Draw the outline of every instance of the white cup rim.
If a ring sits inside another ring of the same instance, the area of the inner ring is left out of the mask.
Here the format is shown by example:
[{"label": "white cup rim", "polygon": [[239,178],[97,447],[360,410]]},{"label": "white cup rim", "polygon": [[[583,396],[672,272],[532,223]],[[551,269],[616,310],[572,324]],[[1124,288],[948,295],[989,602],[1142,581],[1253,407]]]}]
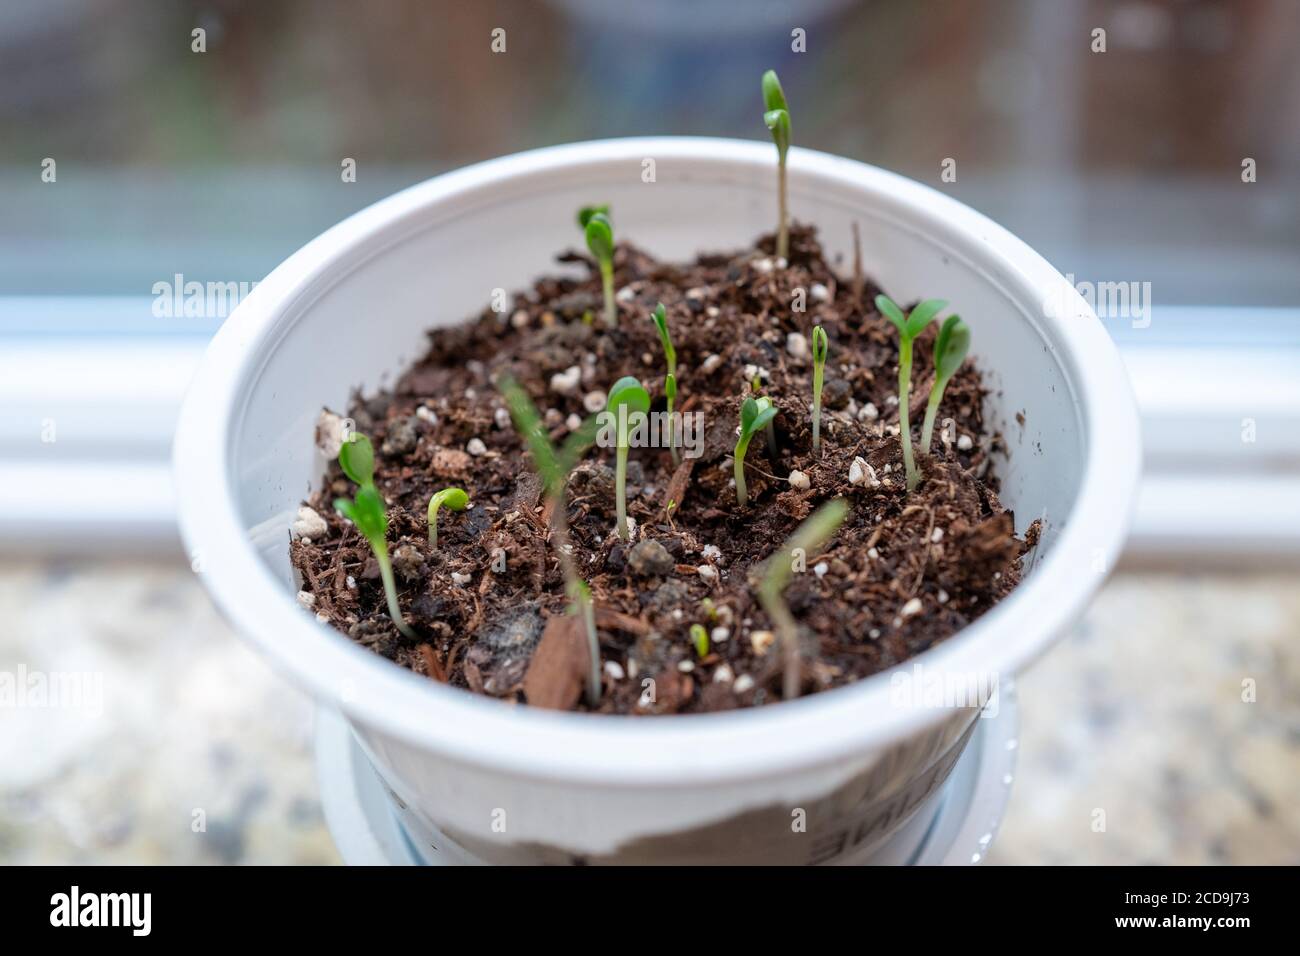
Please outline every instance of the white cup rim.
[{"label": "white cup rim", "polygon": [[[202,557],[204,583],[233,626],[293,679],[358,722],[458,762],[526,776],[625,786],[741,780],[835,761],[903,738],[943,716],[933,709],[900,707],[891,701],[889,672],[793,702],[722,713],[651,718],[553,712],[503,703],[429,681],[357,646],[305,612],[260,558],[240,517],[231,452],[246,390],[283,332],[279,319],[330,274],[348,272],[363,239],[467,190],[504,189],[518,177],[577,163],[635,163],[647,156],[709,164],[773,165],[771,143],[708,138],[655,137],[575,143],[516,154],[447,173],[390,196],[331,228],[281,264],[244,300],[218,331],[192,383],[180,416],[173,452],[182,534],[190,553]],[[1077,499],[1046,556],[1007,598],[951,639],[916,659],[934,672],[1015,674],[1077,617],[1105,575],[1092,570],[1099,554],[1109,570],[1122,548],[1136,492],[1140,457],[1138,421],[1130,387],[1116,349],[1090,307],[1043,258],[999,225],[942,193],[877,167],[796,147],[788,155],[789,175],[826,177],[874,194],[929,229],[976,250],[1006,285],[1043,296],[1064,288],[1073,314],[1036,313],[1032,321],[1056,344],[1071,386],[1086,456]]]}]

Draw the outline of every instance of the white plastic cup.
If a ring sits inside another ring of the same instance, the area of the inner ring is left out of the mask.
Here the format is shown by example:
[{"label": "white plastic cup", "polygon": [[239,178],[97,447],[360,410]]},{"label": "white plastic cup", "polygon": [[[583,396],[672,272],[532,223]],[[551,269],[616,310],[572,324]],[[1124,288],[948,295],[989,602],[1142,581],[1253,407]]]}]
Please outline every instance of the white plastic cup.
[{"label": "white plastic cup", "polygon": [[816,224],[827,250],[850,271],[853,223],[860,228],[864,271],[899,301],[945,297],[973,328],[972,355],[989,386],[985,421],[1004,436],[1008,455],[997,463],[1002,502],[1015,512],[1017,531],[1042,518],[1045,530],[1027,576],[1012,594],[965,630],[897,670],[793,702],[718,714],[641,718],[561,713],[514,706],[440,685],[361,648],[296,605],[287,531],[297,508],[325,470],[312,438],[321,406],[343,409],[352,387],[380,388],[422,353],[427,327],[457,323],[487,306],[496,288],[512,291],[555,269],[555,253],[581,244],[574,211],[593,202],[611,202],[617,234],[668,260],[687,260],[702,250],[741,249],[775,225],[776,157],[770,143],[657,137],[584,143],[526,152],[443,175],[368,207],[306,245],[257,286],[216,334],[183,408],[174,449],[182,531],[208,589],[236,628],[297,683],[343,712],[419,839],[468,862],[853,862],[863,860],[938,790],[969,736],[979,706],[934,706],[921,693],[900,693],[919,664],[930,678],[955,682],[1014,675],[1070,626],[1113,565],[1124,538],[1140,468],[1137,415],[1120,359],[1091,308],[1047,262],[992,221],[932,189],[862,163],[797,148],[789,151],[790,209],[797,220]]}]

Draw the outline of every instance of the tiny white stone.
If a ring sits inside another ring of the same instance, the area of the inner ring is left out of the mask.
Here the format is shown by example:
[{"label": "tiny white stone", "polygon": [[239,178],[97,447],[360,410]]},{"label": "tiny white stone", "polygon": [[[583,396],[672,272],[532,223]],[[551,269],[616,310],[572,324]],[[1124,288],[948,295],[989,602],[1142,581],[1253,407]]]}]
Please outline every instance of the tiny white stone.
[{"label": "tiny white stone", "polygon": [[913,616],[921,612],[923,607],[921,599],[916,596],[905,603],[899,612],[900,616],[905,618]]},{"label": "tiny white stone", "polygon": [[810,479],[803,471],[792,470],[787,478],[792,488],[799,490],[808,490],[810,487]]},{"label": "tiny white stone", "polygon": [[710,560],[713,560],[721,557],[721,549],[712,544],[705,544],[701,551],[703,557]]},{"label": "tiny white stone", "polygon": [[944,535],[943,528],[934,528],[930,538],[931,542],[936,543],[940,542]]},{"label": "tiny white stone", "polygon": [[858,411],[858,419],[861,421],[868,421],[877,419],[879,415],[878,410],[874,403],[868,402]]},{"label": "tiny white stone", "polygon": [[879,553],[877,548],[873,546],[867,550],[867,557],[871,560],[875,560],[879,559]]},{"label": "tiny white stone", "polygon": [[322,611],[317,613],[315,617],[316,617],[317,622],[324,624],[329,622],[329,615]]},{"label": "tiny white stone", "polygon": [[814,300],[824,302],[830,300],[830,293],[829,289],[825,284],[817,282],[810,285],[810,294]]},{"label": "tiny white stone", "polygon": [[672,616],[674,620],[681,621],[684,617],[684,613],[681,608],[675,608],[672,612]]},{"label": "tiny white stone", "polygon": [[687,673],[692,672],[695,668],[694,662],[685,659],[678,662],[677,668],[680,672]]},{"label": "tiny white stone", "polygon": [[718,571],[712,565],[699,565],[697,569],[698,576],[707,583],[715,582],[718,578]]},{"label": "tiny white stone", "polygon": [[798,360],[806,359],[809,353],[809,347],[807,339],[800,332],[791,332],[787,334],[786,343],[786,348],[789,355]]},{"label": "tiny white stone", "polygon": [[486,453],[487,449],[485,443],[480,439],[476,437],[469,440],[466,446],[466,451],[473,456],[480,456]]},{"label": "tiny white stone", "polygon": [[605,408],[606,400],[605,394],[599,391],[590,391],[583,396],[583,406],[586,411],[594,414],[600,412]]},{"label": "tiny white stone", "polygon": [[720,309],[715,306],[707,306],[705,312],[709,318],[717,318],[720,314]]},{"label": "tiny white stone", "polygon": [[635,289],[630,285],[623,287],[617,291],[615,297],[618,302],[623,303],[631,302],[635,297]]},{"label": "tiny white stone", "polygon": [[710,633],[710,640],[714,643],[724,643],[729,640],[730,634],[730,629],[724,626],[717,626],[712,629]]},{"label": "tiny white stone", "polygon": [[581,368],[577,365],[573,365],[561,373],[554,373],[549,381],[551,389],[561,395],[570,395],[576,392],[581,382]]},{"label": "tiny white stone", "polygon": [[529,325],[530,319],[527,311],[521,308],[515,311],[511,318],[511,323],[514,328],[521,329]]},{"label": "tiny white stone", "polygon": [[348,428],[345,419],[332,412],[323,409],[317,418],[316,429],[317,447],[326,458],[332,459],[337,457],[343,442],[348,436]]},{"label": "tiny white stone", "polygon": [[328,534],[328,524],[315,510],[307,506],[300,506],[297,512],[297,516],[291,527],[291,533],[297,538],[317,538]]},{"label": "tiny white stone", "polygon": [[787,267],[788,263],[785,257],[777,257],[775,260],[775,264],[777,268],[783,269]]},{"label": "tiny white stone", "polygon": [[734,693],[741,694],[748,692],[754,685],[754,679],[748,674],[737,677],[733,684]]},{"label": "tiny white stone", "polygon": [[728,683],[733,681],[734,677],[733,671],[728,664],[724,663],[715,669],[712,678],[713,683]]},{"label": "tiny white stone", "polygon": [[820,562],[814,566],[813,570],[817,578],[820,579],[824,577],[829,570],[829,566],[827,562]]},{"label": "tiny white stone", "polygon": [[937,595],[937,599],[940,604],[946,604],[950,598],[949,594],[944,589],[940,589]]},{"label": "tiny white stone", "polygon": [[717,370],[722,365],[722,360],[720,356],[716,354],[711,354],[705,358],[701,366],[701,371],[705,374],[710,374]]},{"label": "tiny white stone", "polygon": [[759,367],[754,364],[746,364],[743,369],[743,372],[746,382],[751,382],[754,378],[759,376]]},{"label": "tiny white stone", "polygon": [[754,653],[760,656],[765,655],[775,641],[775,635],[772,631],[760,630],[751,632],[750,637],[751,647]]},{"label": "tiny white stone", "polygon": [[964,451],[970,450],[973,446],[972,438],[966,434],[962,434],[958,437],[957,444],[958,449]]},{"label": "tiny white stone", "polygon": [[890,395],[886,397],[886,404],[892,406],[897,406],[899,403],[898,397],[895,395]]},{"label": "tiny white stone", "polygon": [[881,636],[881,631],[876,628],[872,628],[868,633],[869,639],[876,640]]},{"label": "tiny white stone", "polygon": [[499,407],[494,412],[494,419],[497,427],[501,429],[506,429],[510,427],[511,421],[509,411],[503,407]]},{"label": "tiny white stone", "polygon": [[571,431],[576,431],[582,426],[582,418],[575,413],[571,413],[566,420],[566,427]]},{"label": "tiny white stone", "polygon": [[300,590],[296,596],[297,601],[300,606],[307,609],[313,608],[316,603],[316,594],[302,590]]},{"label": "tiny white stone", "polygon": [[615,681],[624,679],[625,675],[624,669],[618,662],[610,660],[611,661],[605,661],[603,666],[604,672],[610,679]]},{"label": "tiny white stone", "polygon": [[431,425],[436,425],[438,421],[437,415],[425,405],[421,405],[416,408],[415,415],[417,418]]},{"label": "tiny white stone", "polygon": [[756,271],[763,274],[768,274],[772,272],[774,267],[772,259],[768,258],[761,258],[753,261],[753,266]]},{"label": "tiny white stone", "polygon": [[637,677],[639,670],[639,666],[636,660],[632,658],[629,658],[627,668],[627,670],[629,677],[634,679]]},{"label": "tiny white stone", "polygon": [[466,388],[464,391],[464,398],[469,401],[474,401],[477,397],[477,391],[473,388]]},{"label": "tiny white stone", "polygon": [[855,485],[864,484],[871,488],[879,488],[881,483],[874,469],[866,460],[859,456],[854,459],[850,467],[849,474],[850,483]]},{"label": "tiny white stone", "polygon": [[456,572],[452,572],[451,577],[454,584],[458,586],[462,586],[469,583],[472,579],[472,575]]},{"label": "tiny white stone", "polygon": [[348,575],[346,578],[346,586],[350,589],[357,589],[357,583],[354,576]]}]

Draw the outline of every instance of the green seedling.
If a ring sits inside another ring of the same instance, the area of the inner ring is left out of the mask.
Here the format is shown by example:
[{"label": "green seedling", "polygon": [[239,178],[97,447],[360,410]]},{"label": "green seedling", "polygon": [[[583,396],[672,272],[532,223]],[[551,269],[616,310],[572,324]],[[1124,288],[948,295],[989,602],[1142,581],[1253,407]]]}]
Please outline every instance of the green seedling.
[{"label": "green seedling", "polygon": [[584,229],[587,246],[592,255],[596,259],[602,280],[604,300],[604,319],[607,326],[615,327],[617,323],[616,305],[614,295],[613,268],[614,244],[611,222],[605,212],[595,211],[587,218]]},{"label": "green seedling", "polygon": [[459,488],[452,487],[436,492],[430,499],[427,512],[428,526],[428,538],[431,551],[437,548],[438,531],[437,526],[437,515],[439,508],[444,506],[453,511],[464,511],[469,503],[469,496],[465,491]]},{"label": "green seedling", "polygon": [[666,400],[666,408],[669,419],[669,445],[674,464],[680,464],[680,457],[676,445],[675,426],[672,418],[677,394],[676,367],[677,369],[676,354],[667,325],[665,306],[660,302],[652,315],[662,346],[667,366],[664,388]]},{"label": "green seedling", "polygon": [[934,424],[943,393],[949,381],[965,359],[970,343],[970,329],[958,316],[952,315],[945,320],[936,338],[934,349],[934,361],[936,378],[931,390],[924,419],[921,441],[922,450],[929,453]]},{"label": "green seedling", "polygon": [[629,436],[636,423],[631,420],[638,415],[642,418],[648,413],[650,405],[649,394],[634,376],[625,376],[616,382],[607,395],[606,410],[617,417],[616,444],[616,495],[617,517],[616,530],[620,539],[626,542],[630,537],[626,511],[626,478]]},{"label": "green seedling", "polygon": [[338,455],[338,462],[345,474],[359,486],[374,485],[374,452],[372,442],[365,434],[353,431],[341,445]]},{"label": "green seedling", "polygon": [[597,421],[594,416],[586,420],[580,428],[569,435],[558,450],[552,445],[540,415],[528,395],[514,379],[504,376],[498,386],[505,400],[515,426],[531,452],[535,468],[543,483],[544,492],[551,509],[551,527],[571,604],[570,611],[581,617],[587,638],[590,664],[587,683],[587,703],[593,707],[599,703],[601,691],[599,642],[589,588],[577,574],[568,533],[565,491],[570,471],[595,440]]},{"label": "green seedling", "polygon": [[698,657],[702,659],[708,656],[709,652],[709,635],[705,628],[701,625],[697,623],[691,625],[689,632],[691,640]]},{"label": "green seedling", "polygon": [[776,255],[781,258],[788,258],[788,225],[786,159],[791,137],[789,109],[780,82],[774,70],[768,70],[763,75],[761,84],[764,104],[764,122],[771,133],[778,152],[778,213],[779,217],[776,247]]},{"label": "green seedling", "polygon": [[734,471],[738,504],[744,508],[747,503],[747,491],[744,474],[744,461],[750,441],[757,430],[766,427],[775,418],[777,411],[767,399],[756,399],[749,397],[742,403],[740,413],[740,434],[734,452]]},{"label": "green seedling", "polygon": [[388,524],[383,498],[373,484],[365,483],[358,490],[354,499],[339,498],[334,501],[335,509],[354,524],[371,546],[378,564],[387,599],[390,616],[400,632],[409,638],[416,638],[415,633],[405,621],[398,604],[396,587],[386,539]]},{"label": "green seedling", "polygon": [[610,212],[610,207],[607,203],[602,205],[586,206],[581,208],[577,214],[577,220],[579,227],[585,231],[590,219],[597,214],[608,216]]},{"label": "green seedling", "polygon": [[759,600],[771,620],[781,640],[784,656],[783,694],[787,700],[799,696],[801,670],[797,625],[781,594],[789,582],[794,562],[791,557],[798,551],[802,557],[815,552],[825,544],[840,526],[847,514],[847,503],[842,499],[835,499],[823,505],[800,525],[781,550],[773,554],[764,565],[763,575],[758,591]]},{"label": "green seedling", "polygon": [[814,328],[812,335],[813,378],[812,431],[812,447],[814,454],[818,453],[820,441],[820,425],[822,404],[821,400],[824,380],[824,370],[828,352],[828,340],[823,327],[819,325]]},{"label": "green seedling", "polygon": [[910,383],[912,366],[913,342],[929,323],[947,304],[945,300],[931,299],[925,300],[916,305],[906,317],[896,303],[884,294],[876,296],[875,302],[878,309],[897,329],[900,337],[899,356],[899,396],[900,439],[902,446],[906,476],[907,490],[912,492],[919,483],[920,475],[915,464],[910,429]]},{"label": "green seedling", "polygon": [[[777,444],[773,421],[769,418],[764,426],[765,435],[770,459],[774,464],[777,459]],[[774,407],[771,399],[765,396],[761,396],[756,399],[760,412]]]}]

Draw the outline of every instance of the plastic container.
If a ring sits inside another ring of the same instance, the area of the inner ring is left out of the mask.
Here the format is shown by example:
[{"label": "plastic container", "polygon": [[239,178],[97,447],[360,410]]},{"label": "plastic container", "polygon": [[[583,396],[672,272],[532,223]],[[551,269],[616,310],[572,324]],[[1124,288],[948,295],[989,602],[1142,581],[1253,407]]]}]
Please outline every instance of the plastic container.
[{"label": "plastic container", "polygon": [[853,161],[795,148],[789,155],[790,207],[797,220],[814,223],[848,272],[853,222],[860,227],[865,271],[901,302],[928,295],[946,297],[973,327],[973,355],[991,387],[985,418],[1005,435],[1009,455],[996,466],[1019,532],[1040,517],[1046,526],[1027,578],[1009,597],[964,631],[899,669],[838,690],[750,711],[654,718],[581,715],[515,707],[436,684],[366,651],[299,608],[287,553],[291,518],[325,467],[313,447],[313,421],[322,406],[344,408],[351,387],[377,388],[419,355],[429,326],[454,323],[483,308],[496,288],[514,290],[553,268],[556,252],[581,243],[573,212],[590,201],[612,202],[618,234],[669,260],[745,246],[774,223],[775,151],[769,143],[657,137],[576,144],[518,154],[446,174],[390,197],[332,228],[283,263],[245,299],[211,344],[181,414],[174,454],[182,531],[206,585],[234,626],[293,680],[342,712],[397,801],[453,856],[472,862],[850,862],[866,858],[942,784],[970,735],[979,706],[936,706],[922,694],[899,693],[918,674],[956,681],[1014,675],[1073,623],[1110,568],[1124,538],[1139,471],[1138,419],[1118,353],[1088,305],[1048,263],[998,225],[931,188]]}]

